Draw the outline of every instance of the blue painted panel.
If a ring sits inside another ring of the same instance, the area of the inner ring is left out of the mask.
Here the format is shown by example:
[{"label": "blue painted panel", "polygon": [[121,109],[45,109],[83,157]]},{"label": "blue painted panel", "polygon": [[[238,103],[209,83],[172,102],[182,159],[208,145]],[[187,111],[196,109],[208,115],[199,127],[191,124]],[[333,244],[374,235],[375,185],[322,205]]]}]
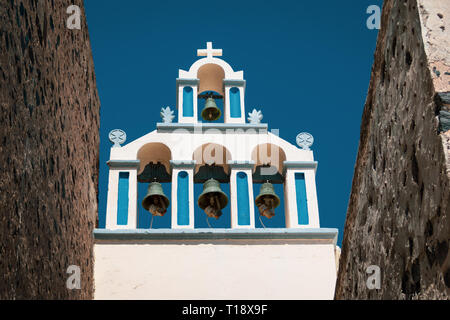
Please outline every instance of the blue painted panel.
[{"label": "blue painted panel", "polygon": [[297,206],[298,220],[300,225],[308,225],[309,223],[309,219],[307,203],[305,177],[304,173],[295,173],[295,180],[296,192]]},{"label": "blue painted panel", "polygon": [[250,225],[250,206],[249,202],[248,181],[247,174],[243,172],[239,172],[237,175],[237,197],[238,219],[238,225]]},{"label": "blue painted panel", "polygon": [[120,172],[119,175],[118,194],[117,217],[117,225],[128,225],[128,218],[129,196],[129,172]]},{"label": "blue painted panel", "polygon": [[240,118],[241,116],[241,105],[240,90],[236,87],[234,87],[230,89],[230,117],[233,118]]},{"label": "blue painted panel", "polygon": [[193,88],[188,86],[183,88],[183,116],[186,117],[192,117],[194,116],[193,103]]},{"label": "blue painted panel", "polygon": [[179,172],[177,180],[177,219],[178,225],[189,225],[189,176],[187,172],[183,171]]}]

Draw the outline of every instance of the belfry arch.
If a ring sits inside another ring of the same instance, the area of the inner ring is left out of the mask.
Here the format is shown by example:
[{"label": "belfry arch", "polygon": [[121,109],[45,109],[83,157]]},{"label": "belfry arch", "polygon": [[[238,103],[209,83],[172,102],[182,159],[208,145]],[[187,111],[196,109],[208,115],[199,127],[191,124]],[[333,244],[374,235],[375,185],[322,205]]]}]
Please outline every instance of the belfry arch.
[{"label": "belfry arch", "polygon": [[159,161],[163,165],[168,173],[170,172],[170,162],[172,159],[171,151],[168,146],[162,143],[156,142],[148,143],[141,147],[137,153],[137,159],[140,160],[140,165],[139,169],[138,174],[141,174],[149,163],[157,164]]},{"label": "belfry arch", "polygon": [[[246,82],[243,76],[243,71],[234,71],[232,67],[225,61],[215,57],[222,56],[222,49],[213,49],[212,42],[207,42],[207,49],[198,50],[198,56],[202,56],[206,57],[196,61],[189,69],[189,71],[179,70],[179,76],[177,80],[177,97],[178,121],[181,123],[197,123],[204,120],[213,122],[214,121],[237,124],[243,124],[246,122],[245,105],[245,90]],[[207,100],[210,100],[209,109],[212,108],[215,116],[206,117],[202,113]],[[214,99],[219,104],[215,106],[210,99]],[[220,109],[221,113],[218,112],[213,109]]]},{"label": "belfry arch", "polygon": [[263,143],[265,144],[260,144],[256,146],[253,150],[251,154],[252,161],[256,162],[255,163],[255,169],[260,166],[269,166],[276,169],[271,170],[267,169],[267,173],[271,173],[275,175],[277,172],[281,175],[283,175],[283,171],[284,169],[283,164],[286,160],[286,155],[283,149],[276,145],[269,143]]},{"label": "belfry arch", "polygon": [[225,73],[224,69],[220,66],[212,63],[208,63],[199,68],[197,73],[197,77],[199,80],[199,87],[198,92],[200,94],[206,91],[214,91],[224,97],[224,88],[223,81],[225,77]]},{"label": "belfry arch", "polygon": [[232,157],[230,152],[227,148],[222,145],[214,143],[205,143],[196,149],[193,153],[192,158],[196,162],[195,173],[197,174],[202,166],[208,165],[209,166],[214,165],[220,167],[222,167],[225,174],[229,174],[229,167],[228,162],[232,160]]}]

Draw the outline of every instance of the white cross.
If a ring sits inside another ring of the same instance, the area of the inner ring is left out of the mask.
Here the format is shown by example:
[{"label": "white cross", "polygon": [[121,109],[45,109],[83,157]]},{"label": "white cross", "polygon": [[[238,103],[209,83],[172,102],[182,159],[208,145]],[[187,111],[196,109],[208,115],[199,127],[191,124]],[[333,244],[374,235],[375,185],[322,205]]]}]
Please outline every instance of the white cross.
[{"label": "white cross", "polygon": [[207,49],[198,49],[197,51],[197,55],[200,56],[207,56],[207,58],[209,58],[215,56],[222,56],[222,49],[213,49],[212,42],[207,42]]}]

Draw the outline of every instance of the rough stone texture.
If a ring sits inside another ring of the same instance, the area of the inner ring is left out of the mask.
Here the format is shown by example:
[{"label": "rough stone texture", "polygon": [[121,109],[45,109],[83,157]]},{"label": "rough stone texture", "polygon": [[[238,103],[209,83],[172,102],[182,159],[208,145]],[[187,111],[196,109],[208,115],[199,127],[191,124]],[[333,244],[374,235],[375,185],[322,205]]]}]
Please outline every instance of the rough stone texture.
[{"label": "rough stone texture", "polygon": [[[439,133],[439,111],[447,107],[439,97],[450,91],[450,0],[386,0],[383,7],[382,24],[379,34],[370,84],[362,119],[360,143],[347,215],[335,299],[448,299],[450,295],[450,257],[449,250],[450,226],[450,131]],[[370,265],[378,265],[381,270],[381,289],[369,290],[365,284],[369,276],[365,270]]]},{"label": "rough stone texture", "polygon": [[[0,299],[91,299],[93,295],[93,230],[96,221],[99,147],[99,99],[97,93],[93,62],[82,0],[0,0],[0,211]],[[66,29],[67,9],[73,3],[82,9],[81,30]],[[66,289],[67,269],[71,265],[78,265],[81,269],[81,290],[70,290]]]}]

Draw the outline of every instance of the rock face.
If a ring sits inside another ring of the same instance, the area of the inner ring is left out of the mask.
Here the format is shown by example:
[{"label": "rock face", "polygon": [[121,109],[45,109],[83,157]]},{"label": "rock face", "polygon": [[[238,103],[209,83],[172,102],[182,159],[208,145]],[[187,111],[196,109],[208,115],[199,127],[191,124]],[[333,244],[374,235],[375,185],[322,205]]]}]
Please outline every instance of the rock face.
[{"label": "rock face", "polygon": [[[93,295],[93,229],[96,223],[99,146],[99,99],[97,93],[93,62],[82,0],[0,0],[0,211],[0,299],[91,299]],[[81,30],[66,28],[67,9],[72,3],[81,7]],[[72,275],[65,272],[71,264],[81,268],[81,290],[70,290],[66,288],[66,280]]]},{"label": "rock face", "polygon": [[[450,228],[450,131],[440,132],[440,113],[449,107],[448,93],[450,89],[450,2],[446,0],[417,0],[403,1],[385,0],[368,95],[363,114],[359,149],[348,210],[335,297],[339,299],[448,299],[450,295],[450,257],[449,250]],[[368,289],[366,283],[371,274],[365,273],[369,265],[379,265],[381,273],[381,289]]]}]

